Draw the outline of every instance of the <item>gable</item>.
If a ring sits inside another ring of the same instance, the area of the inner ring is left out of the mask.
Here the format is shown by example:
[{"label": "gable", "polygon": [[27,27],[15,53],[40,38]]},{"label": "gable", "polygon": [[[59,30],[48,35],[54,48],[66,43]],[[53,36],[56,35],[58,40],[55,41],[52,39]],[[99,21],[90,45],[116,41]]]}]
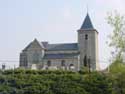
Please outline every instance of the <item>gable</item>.
[{"label": "gable", "polygon": [[28,45],[23,51],[34,50],[40,50],[44,49],[44,46],[35,39],[35,40]]}]

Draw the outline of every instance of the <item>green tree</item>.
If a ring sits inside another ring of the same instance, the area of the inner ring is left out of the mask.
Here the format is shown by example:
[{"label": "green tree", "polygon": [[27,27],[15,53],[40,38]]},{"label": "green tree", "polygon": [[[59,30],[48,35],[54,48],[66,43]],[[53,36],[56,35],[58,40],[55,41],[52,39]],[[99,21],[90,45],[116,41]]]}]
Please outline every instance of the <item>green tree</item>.
[{"label": "green tree", "polygon": [[125,94],[125,74],[124,76],[125,72],[120,72],[116,74],[111,74],[113,73],[109,74],[110,79],[112,79],[112,94]]},{"label": "green tree", "polygon": [[85,90],[91,94],[112,94],[112,83],[108,76],[105,75],[105,74],[93,72],[92,74],[91,72],[91,74],[84,77],[84,86],[83,86]]},{"label": "green tree", "polygon": [[122,55],[125,49],[125,17],[121,15],[116,11],[113,13],[109,13],[107,19],[108,24],[112,27],[113,31],[111,35],[109,35],[110,40],[109,45],[109,46],[114,48],[114,52],[113,53],[115,56],[115,60],[120,60],[121,63],[122,59]]},{"label": "green tree", "polygon": [[[119,77],[119,75],[114,78],[101,73],[95,72],[88,73],[82,74],[84,73],[79,73],[68,71],[46,71],[38,70],[40,71],[34,70],[25,70],[25,73],[24,70],[6,70],[1,74],[0,79],[0,94],[122,94],[118,92],[122,92],[125,93],[124,90],[125,87],[124,82],[124,73],[122,73]],[[114,89],[116,93],[112,93],[112,87],[115,88],[119,89],[117,90]],[[111,78],[112,78],[112,80],[108,79]],[[117,78],[120,77],[122,78]],[[113,82],[113,87],[112,85]],[[14,71],[14,75],[13,73]]]}]

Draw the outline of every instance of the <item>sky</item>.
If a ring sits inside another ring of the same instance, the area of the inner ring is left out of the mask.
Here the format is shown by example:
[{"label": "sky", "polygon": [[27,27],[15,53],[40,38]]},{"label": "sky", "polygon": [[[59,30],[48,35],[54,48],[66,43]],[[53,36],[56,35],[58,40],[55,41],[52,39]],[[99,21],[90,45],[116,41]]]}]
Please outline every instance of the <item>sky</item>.
[{"label": "sky", "polygon": [[0,0],[0,67],[4,62],[8,67],[10,66],[14,66],[14,65],[18,66],[19,62],[19,55],[22,49],[23,49],[32,41],[36,38],[40,41],[47,41],[50,43],[64,43],[77,42],[77,31],[81,26],[83,22],[87,12],[87,5],[88,7],[88,12],[90,16],[95,29],[99,32],[99,60],[101,68],[104,69],[109,62],[111,47],[110,49],[106,43],[107,39],[108,40],[107,36],[111,33],[112,29],[107,23],[106,17],[108,12],[113,12],[111,11],[117,10],[120,14],[125,15],[125,8],[124,3],[125,5],[125,0]]}]

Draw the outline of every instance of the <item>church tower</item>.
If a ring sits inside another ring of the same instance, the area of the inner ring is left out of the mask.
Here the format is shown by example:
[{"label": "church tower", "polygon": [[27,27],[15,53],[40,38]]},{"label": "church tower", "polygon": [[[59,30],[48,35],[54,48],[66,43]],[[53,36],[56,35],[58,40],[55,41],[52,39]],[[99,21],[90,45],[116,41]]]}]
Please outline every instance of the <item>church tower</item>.
[{"label": "church tower", "polygon": [[92,71],[99,70],[98,57],[98,33],[96,29],[94,28],[88,13],[87,14],[83,23],[81,27],[78,31],[78,44],[80,55],[80,65],[81,67],[85,66],[83,67],[87,67]]}]

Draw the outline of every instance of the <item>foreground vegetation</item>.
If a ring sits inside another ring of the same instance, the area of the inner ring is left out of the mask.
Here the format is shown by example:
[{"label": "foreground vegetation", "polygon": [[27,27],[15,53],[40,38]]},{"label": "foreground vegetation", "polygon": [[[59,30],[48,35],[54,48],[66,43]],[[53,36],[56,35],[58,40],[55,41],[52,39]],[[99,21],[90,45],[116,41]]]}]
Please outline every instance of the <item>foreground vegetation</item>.
[{"label": "foreground vegetation", "polygon": [[124,72],[116,73],[118,74],[113,74],[111,75],[110,73],[106,74],[97,72],[87,73],[83,72],[79,72],[61,71],[45,71],[25,70],[21,70],[17,69],[19,70],[7,70],[3,72],[1,70],[0,79],[0,94],[125,94],[125,79]]}]

